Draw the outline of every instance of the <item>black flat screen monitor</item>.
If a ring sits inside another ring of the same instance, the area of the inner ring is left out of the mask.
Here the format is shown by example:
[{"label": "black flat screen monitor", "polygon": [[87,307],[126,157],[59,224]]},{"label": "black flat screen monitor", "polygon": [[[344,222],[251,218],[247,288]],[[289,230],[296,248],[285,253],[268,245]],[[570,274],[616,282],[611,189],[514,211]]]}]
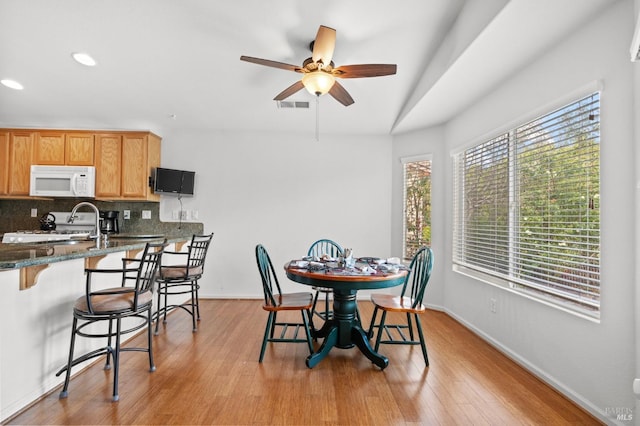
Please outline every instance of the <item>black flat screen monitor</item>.
[{"label": "black flat screen monitor", "polygon": [[156,168],[154,184],[154,192],[164,194],[189,195],[194,195],[194,184],[195,172],[190,171],[162,168]]}]

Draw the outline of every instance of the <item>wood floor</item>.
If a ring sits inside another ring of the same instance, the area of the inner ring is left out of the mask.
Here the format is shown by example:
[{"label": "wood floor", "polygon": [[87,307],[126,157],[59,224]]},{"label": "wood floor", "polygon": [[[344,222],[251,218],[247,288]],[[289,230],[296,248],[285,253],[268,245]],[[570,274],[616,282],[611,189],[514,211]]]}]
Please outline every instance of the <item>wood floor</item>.
[{"label": "wood floor", "polygon": [[[356,349],[335,349],[312,370],[304,366],[308,351],[306,345],[291,343],[269,344],[262,364],[257,361],[267,316],[258,300],[201,300],[202,318],[198,332],[192,334],[190,318],[182,311],[172,313],[160,335],[154,337],[154,349],[157,371],[149,373],[146,354],[133,352],[122,354],[119,402],[111,402],[112,375],[97,362],[71,380],[68,399],[58,400],[58,389],[9,421],[9,424],[142,424],[313,425],[457,425],[506,425],[599,424],[599,422],[504,356],[444,313],[431,311],[422,316],[431,366],[425,369],[420,347],[385,345],[380,350],[391,360],[384,372],[374,366]],[[360,314],[367,322],[372,312],[370,302],[359,302]]]}]

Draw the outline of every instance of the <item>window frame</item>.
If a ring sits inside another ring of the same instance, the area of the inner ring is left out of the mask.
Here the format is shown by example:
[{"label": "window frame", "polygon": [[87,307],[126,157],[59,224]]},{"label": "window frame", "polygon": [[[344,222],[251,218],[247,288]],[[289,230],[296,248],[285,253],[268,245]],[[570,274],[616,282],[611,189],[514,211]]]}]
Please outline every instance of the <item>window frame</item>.
[{"label": "window frame", "polygon": [[[406,168],[407,164],[426,161],[430,163],[431,176],[432,176],[433,160],[433,154],[421,154],[405,157],[401,157],[400,160],[402,167],[402,258],[409,261],[413,256],[411,254],[407,255],[407,187],[407,179]],[[431,185],[429,196],[431,202],[433,188]],[[432,218],[430,214],[429,221],[429,227],[432,223]],[[431,245],[431,239],[424,244]]]},{"label": "window frame", "polygon": [[[509,273],[503,274],[474,265],[469,266],[459,259],[456,252],[467,253],[458,245],[464,245],[461,226],[465,226],[459,215],[467,212],[464,203],[464,175],[461,171],[461,158],[471,151],[498,139],[502,136],[508,138],[508,155],[512,155],[520,141],[514,137],[518,130],[534,123],[544,117],[548,117],[572,105],[576,104],[596,95],[598,104],[598,129],[597,133],[598,155],[599,197],[602,186],[601,166],[602,148],[602,124],[600,120],[603,96],[600,85],[590,85],[579,92],[567,95],[561,103],[557,102],[551,106],[547,105],[531,118],[520,119],[493,133],[493,137],[484,136],[452,153],[453,194],[452,259],[453,270],[481,281],[511,290],[516,293],[591,320],[599,321],[600,316],[602,292],[601,285],[601,239],[602,209],[598,208],[598,290],[598,299],[593,307],[586,307],[573,303],[569,299],[561,300],[551,295],[553,284],[544,284],[546,294],[534,290],[537,283],[531,282],[523,286],[511,272],[511,258],[508,263]],[[511,253],[520,242],[513,233],[518,226],[517,206],[514,199],[520,188],[513,175],[521,172],[513,170],[513,166],[518,161],[515,156],[509,161],[508,174],[509,178],[508,215],[506,249]]]}]

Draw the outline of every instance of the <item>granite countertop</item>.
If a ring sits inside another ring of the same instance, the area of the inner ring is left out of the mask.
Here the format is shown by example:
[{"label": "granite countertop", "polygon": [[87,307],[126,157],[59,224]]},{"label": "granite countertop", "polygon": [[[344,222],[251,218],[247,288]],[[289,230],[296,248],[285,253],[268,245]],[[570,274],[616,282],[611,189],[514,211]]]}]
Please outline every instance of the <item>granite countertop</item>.
[{"label": "granite countertop", "polygon": [[100,247],[96,247],[95,240],[78,240],[71,243],[67,241],[31,243],[0,243],[0,270],[13,269],[52,263],[74,259],[105,255],[111,253],[144,248],[147,242],[159,242],[166,237],[168,243],[184,242],[191,240],[192,234],[186,235],[163,236],[157,235],[128,235],[124,234],[117,237],[110,237],[106,243],[102,241]]}]

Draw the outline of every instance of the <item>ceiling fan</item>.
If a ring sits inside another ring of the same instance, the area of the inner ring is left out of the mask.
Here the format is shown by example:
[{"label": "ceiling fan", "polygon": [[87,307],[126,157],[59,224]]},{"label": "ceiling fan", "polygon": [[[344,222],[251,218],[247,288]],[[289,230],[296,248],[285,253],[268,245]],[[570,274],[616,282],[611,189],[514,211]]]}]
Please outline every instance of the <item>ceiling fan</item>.
[{"label": "ceiling fan", "polygon": [[332,61],[336,37],[336,29],[320,25],[315,39],[310,45],[312,56],[306,59],[301,66],[247,56],[240,56],[241,60],[261,65],[293,71],[303,74],[302,79],[291,85],[276,96],[273,100],[282,101],[305,87],[312,94],[319,96],[328,93],[339,102],[346,106],[353,104],[354,100],[342,85],[336,81],[336,78],[358,78],[383,76],[396,74],[397,64],[369,64],[347,65],[336,67]]}]

